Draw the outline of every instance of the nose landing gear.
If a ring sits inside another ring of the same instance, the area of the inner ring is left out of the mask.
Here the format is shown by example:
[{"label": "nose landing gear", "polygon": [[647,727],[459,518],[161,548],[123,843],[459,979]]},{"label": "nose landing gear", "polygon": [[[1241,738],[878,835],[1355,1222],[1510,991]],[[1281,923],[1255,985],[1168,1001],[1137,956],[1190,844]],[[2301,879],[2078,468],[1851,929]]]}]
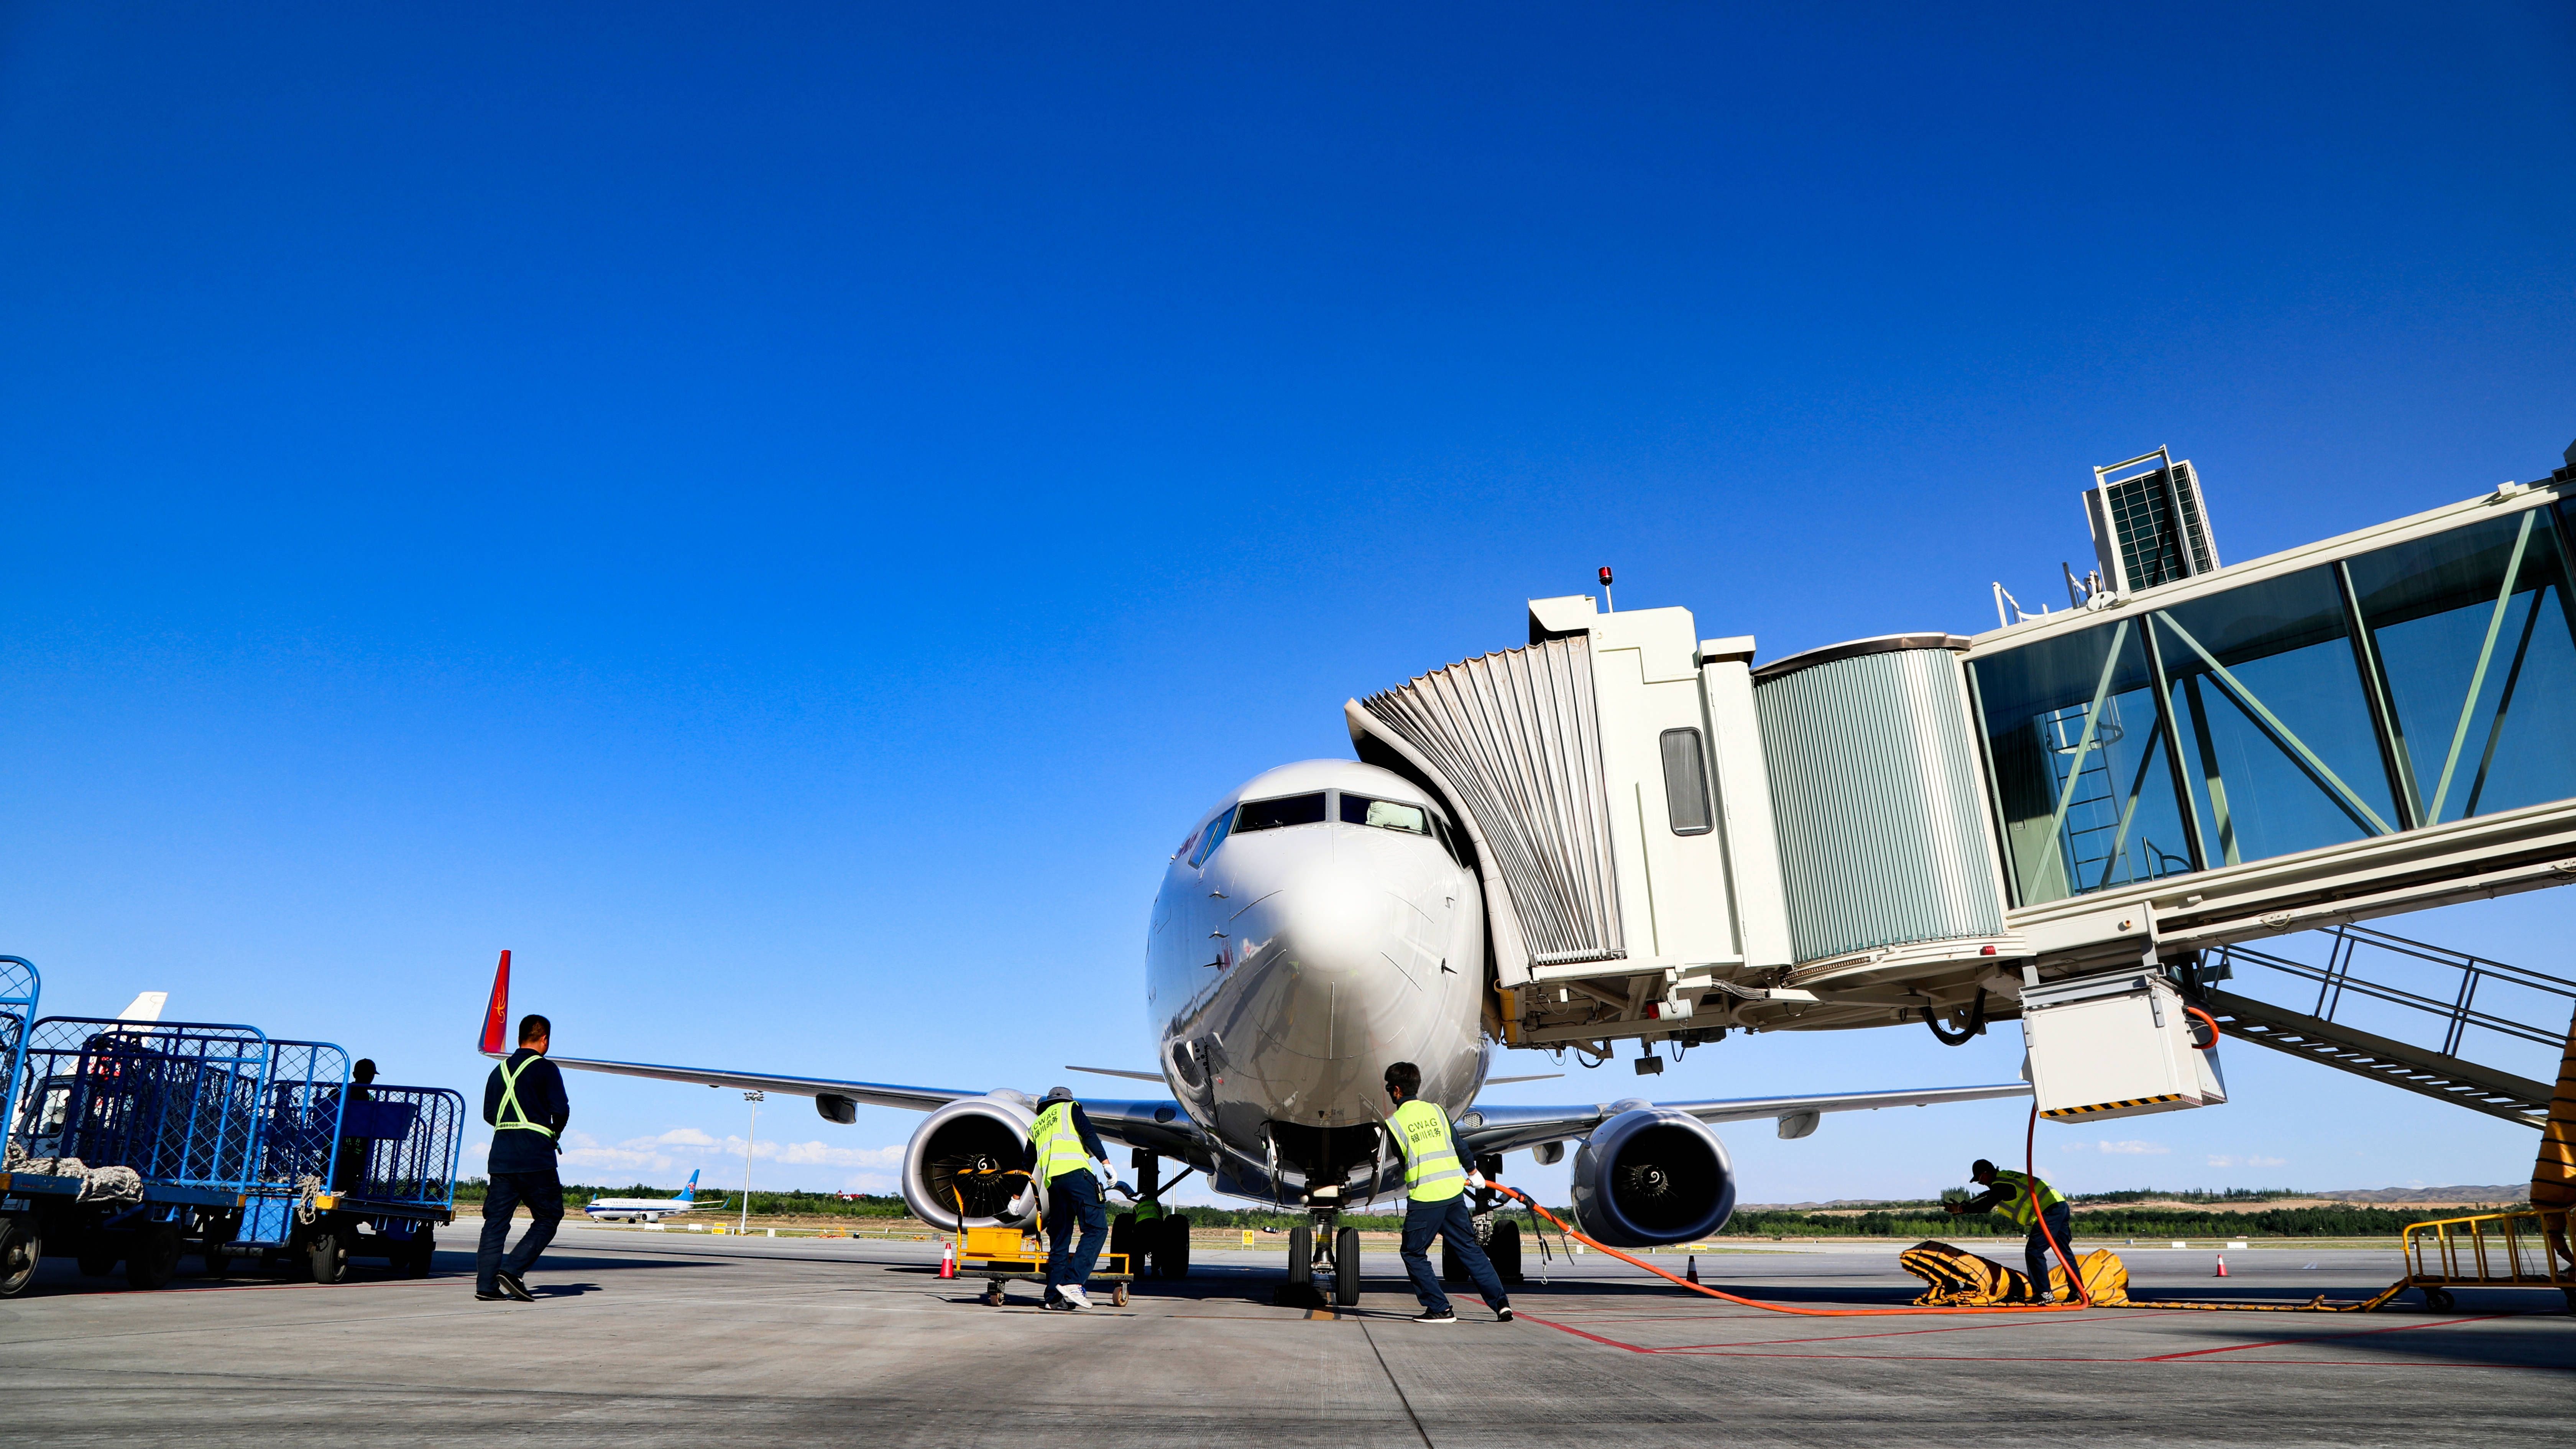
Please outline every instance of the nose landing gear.
[{"label": "nose landing gear", "polygon": [[1326,1306],[1327,1296],[1332,1306],[1356,1307],[1361,1294],[1361,1254],[1359,1229],[1338,1222],[1344,1204],[1339,1187],[1324,1187],[1310,1193],[1307,1205],[1308,1223],[1289,1230],[1288,1281],[1273,1297],[1280,1306],[1316,1308]]}]

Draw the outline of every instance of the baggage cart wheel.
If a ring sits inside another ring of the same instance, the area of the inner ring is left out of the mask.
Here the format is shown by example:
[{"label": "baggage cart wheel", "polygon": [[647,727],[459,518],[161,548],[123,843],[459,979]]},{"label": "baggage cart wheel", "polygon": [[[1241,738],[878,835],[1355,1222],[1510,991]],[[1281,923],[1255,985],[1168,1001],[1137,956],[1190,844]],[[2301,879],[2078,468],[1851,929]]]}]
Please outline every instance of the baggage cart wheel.
[{"label": "baggage cart wheel", "polygon": [[165,1286],[174,1274],[184,1247],[178,1227],[172,1223],[153,1223],[139,1230],[126,1256],[126,1276],[129,1287],[140,1290],[154,1290]]},{"label": "baggage cart wheel", "polygon": [[1499,1279],[1505,1286],[1517,1286],[1525,1282],[1521,1265],[1521,1235],[1519,1222],[1506,1220],[1496,1223],[1485,1249]]},{"label": "baggage cart wheel", "polygon": [[307,1279],[317,1284],[332,1284],[339,1281],[345,1269],[347,1256],[346,1244],[337,1232],[327,1229],[313,1233],[304,1243],[300,1264]]},{"label": "baggage cart wheel", "polygon": [[998,1282],[993,1282],[979,1300],[987,1306],[996,1307],[1003,1306],[1005,1299],[1002,1285]]},{"label": "baggage cart wheel", "polygon": [[232,1262],[232,1255],[220,1247],[209,1246],[201,1250],[203,1277],[218,1278],[228,1276]]},{"label": "baggage cart wheel", "polygon": [[1123,1282],[1113,1285],[1112,1298],[1113,1305],[1119,1307],[1127,1306],[1130,1296],[1129,1284]]},{"label": "baggage cart wheel", "polygon": [[427,1278],[431,1273],[435,1248],[434,1232],[424,1226],[416,1235],[412,1243],[395,1264],[402,1276],[414,1279]]},{"label": "baggage cart wheel", "polygon": [[1309,1225],[1290,1229],[1288,1248],[1288,1285],[1292,1290],[1311,1287],[1313,1275],[1312,1229]]},{"label": "baggage cart wheel", "polygon": [[42,1244],[32,1219],[0,1219],[0,1299],[15,1297],[24,1291],[34,1277],[42,1257]]},{"label": "baggage cart wheel", "polygon": [[1336,1236],[1335,1262],[1334,1301],[1337,1306],[1357,1306],[1361,1295],[1360,1234],[1358,1228],[1344,1226]]},{"label": "baggage cart wheel", "polygon": [[112,1274],[120,1256],[113,1247],[102,1244],[94,1239],[78,1250],[75,1256],[79,1271],[87,1277],[102,1278]]},{"label": "baggage cart wheel", "polygon": [[1189,1272],[1190,1244],[1190,1219],[1184,1214],[1176,1214],[1161,1220],[1163,1226],[1154,1253],[1157,1275],[1164,1280],[1178,1280],[1186,1278]]},{"label": "baggage cart wheel", "polygon": [[2422,1290],[2427,1306],[2436,1311],[2449,1311],[2455,1307],[2456,1300],[2446,1289],[2439,1286],[2427,1285]]}]

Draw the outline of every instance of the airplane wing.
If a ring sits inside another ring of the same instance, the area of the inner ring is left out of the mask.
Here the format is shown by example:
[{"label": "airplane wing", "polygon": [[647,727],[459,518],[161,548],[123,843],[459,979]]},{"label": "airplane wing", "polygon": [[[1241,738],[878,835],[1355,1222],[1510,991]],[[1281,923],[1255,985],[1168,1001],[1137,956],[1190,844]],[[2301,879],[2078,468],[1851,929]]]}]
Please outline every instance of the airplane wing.
[{"label": "airplane wing", "polygon": [[[928,1112],[958,1100],[996,1094],[989,1090],[920,1087],[772,1073],[567,1057],[548,1053],[547,1059],[560,1068],[811,1098],[836,1097],[860,1104]],[[1173,1100],[1085,1101],[1083,1107],[1100,1137],[1191,1161],[1208,1156],[1198,1133]],[[506,1057],[510,952],[502,951],[478,1049],[484,1056]],[[1001,1089],[1034,1107],[1034,1096]]]},{"label": "airplane wing", "polygon": [[1458,1125],[1460,1143],[1473,1155],[1493,1154],[1581,1137],[1610,1118],[1634,1107],[1649,1106],[1686,1113],[1711,1124],[1769,1117],[1783,1119],[1784,1135],[1803,1136],[1805,1131],[1790,1131],[1795,1119],[1809,1114],[1976,1101],[2029,1095],[2031,1088],[2025,1081],[1981,1086],[1829,1094],[1819,1096],[1727,1099],[1696,1102],[1648,1103],[1635,1099],[1575,1106],[1478,1106],[1461,1115]]}]

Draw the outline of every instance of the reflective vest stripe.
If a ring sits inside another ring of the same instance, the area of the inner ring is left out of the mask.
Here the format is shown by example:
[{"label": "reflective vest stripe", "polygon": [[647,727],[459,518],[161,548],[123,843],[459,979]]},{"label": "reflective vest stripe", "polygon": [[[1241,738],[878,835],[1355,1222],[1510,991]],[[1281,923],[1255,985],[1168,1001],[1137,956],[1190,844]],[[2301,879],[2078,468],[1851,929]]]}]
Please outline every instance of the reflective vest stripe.
[{"label": "reflective vest stripe", "polygon": [[1060,1101],[1048,1106],[1032,1123],[1029,1134],[1038,1151],[1034,1174],[1043,1182],[1065,1172],[1088,1169],[1090,1158],[1071,1119],[1072,1103]]},{"label": "reflective vest stripe", "polygon": [[1390,1121],[1401,1138],[1406,1160],[1406,1189],[1411,1200],[1433,1202],[1455,1198],[1465,1191],[1465,1176],[1446,1117],[1435,1107],[1416,1098],[1400,1104]]},{"label": "reflective vest stripe", "polygon": [[506,1060],[497,1068],[503,1080],[504,1091],[496,1112],[495,1130],[521,1129],[537,1131],[552,1139],[555,1135],[553,1130],[529,1120],[515,1096],[516,1081],[527,1067],[542,1058],[532,1055],[513,1068]]},{"label": "reflective vest stripe", "polygon": [[2033,1227],[2043,1212],[2067,1200],[2044,1180],[2037,1180],[2038,1209],[2034,1211],[2031,1199],[2031,1185],[2034,1179],[2019,1171],[1997,1170],[1995,1187],[2009,1189],[2011,1195],[2002,1205],[2011,1221],[2026,1229]]}]

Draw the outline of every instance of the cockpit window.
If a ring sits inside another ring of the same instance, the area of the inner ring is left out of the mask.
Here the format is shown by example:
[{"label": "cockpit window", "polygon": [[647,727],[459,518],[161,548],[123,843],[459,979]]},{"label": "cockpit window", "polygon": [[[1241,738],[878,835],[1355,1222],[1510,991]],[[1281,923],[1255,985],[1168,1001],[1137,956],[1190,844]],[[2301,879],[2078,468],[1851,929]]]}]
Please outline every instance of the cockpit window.
[{"label": "cockpit window", "polygon": [[1323,823],[1327,820],[1325,793],[1317,793],[1246,802],[1237,808],[1234,830],[1241,832]]},{"label": "cockpit window", "polygon": [[1195,868],[1202,865],[1218,847],[1229,832],[1236,814],[1235,809],[1228,809],[1210,822],[1201,834],[1197,849],[1190,857],[1190,865]]},{"label": "cockpit window", "polygon": [[1345,823],[1370,826],[1424,835],[1433,834],[1428,812],[1421,806],[1371,798],[1344,792],[1340,795],[1340,819]]}]

